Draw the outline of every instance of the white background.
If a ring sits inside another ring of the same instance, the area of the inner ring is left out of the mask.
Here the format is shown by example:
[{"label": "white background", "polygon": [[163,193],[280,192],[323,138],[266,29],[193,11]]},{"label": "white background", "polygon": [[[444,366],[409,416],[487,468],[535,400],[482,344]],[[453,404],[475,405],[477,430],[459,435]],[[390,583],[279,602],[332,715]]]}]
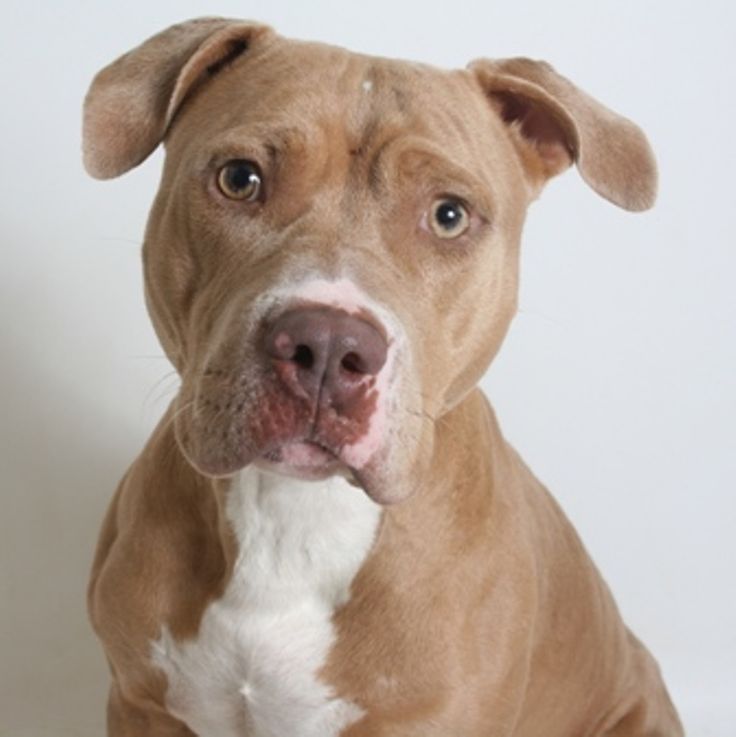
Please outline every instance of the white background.
[{"label": "white background", "polygon": [[118,479],[143,443],[176,387],[144,313],[138,252],[148,204],[156,187],[161,155],[119,180],[102,184],[87,178],[80,165],[80,105],[89,80],[102,65],[166,25],[191,16],[216,14],[265,20],[287,35],[323,40],[371,53],[412,58],[454,68],[477,56],[528,55],[549,60],[565,75],[645,128],[660,159],[661,195],[655,211],[630,215],[599,199],[572,171],[553,183],[531,209],[525,236],[520,314],[485,383],[508,436],[561,501],[612,586],[628,622],[656,653],[691,735],[733,737],[736,723],[736,458],[733,419],[736,409],[736,255],[735,13],[728,2],[520,2],[516,0],[433,2],[202,2],[3,2],[0,36],[0,604],[0,737],[101,736],[107,671],[83,612],[86,576],[101,516]]}]

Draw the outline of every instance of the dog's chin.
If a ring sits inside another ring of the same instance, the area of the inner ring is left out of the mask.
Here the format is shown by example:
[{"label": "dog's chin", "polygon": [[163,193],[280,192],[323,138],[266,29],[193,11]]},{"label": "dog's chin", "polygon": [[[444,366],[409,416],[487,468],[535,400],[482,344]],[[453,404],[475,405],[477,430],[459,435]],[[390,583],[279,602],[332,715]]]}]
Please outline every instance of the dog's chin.
[{"label": "dog's chin", "polygon": [[301,437],[293,437],[270,443],[265,447],[255,449],[241,446],[228,452],[208,452],[215,444],[205,444],[201,450],[192,448],[190,444],[178,437],[178,444],[184,456],[192,467],[199,473],[209,478],[218,479],[231,477],[251,465],[261,470],[301,480],[319,481],[337,475],[355,481],[353,470],[340,456],[338,450],[334,450],[316,441]]},{"label": "dog's chin", "polygon": [[319,481],[334,476],[341,476],[355,486],[363,489],[367,496],[380,505],[390,505],[398,502],[410,495],[405,484],[387,474],[385,464],[377,457],[360,469],[354,468],[340,458],[339,453],[311,440],[293,439],[259,453],[244,453],[236,457],[210,459],[198,458],[180,444],[183,454],[196,471],[209,478],[218,479],[229,478],[251,465],[263,471],[304,481]]},{"label": "dog's chin", "polygon": [[387,436],[370,432],[370,427],[328,414],[311,424],[309,411],[298,413],[292,404],[272,402],[266,411],[242,414],[249,421],[241,425],[229,425],[214,434],[196,413],[181,412],[174,423],[176,441],[185,458],[198,473],[212,479],[229,479],[249,466],[282,476],[308,481],[319,481],[339,475],[361,489],[374,501],[383,505],[397,503],[411,494],[410,469],[414,464],[409,453],[409,463],[399,463]]},{"label": "dog's chin", "polygon": [[296,440],[284,444],[265,453],[255,459],[253,464],[259,469],[302,480],[319,481],[334,475],[352,476],[351,470],[329,449],[315,442],[307,440]]}]

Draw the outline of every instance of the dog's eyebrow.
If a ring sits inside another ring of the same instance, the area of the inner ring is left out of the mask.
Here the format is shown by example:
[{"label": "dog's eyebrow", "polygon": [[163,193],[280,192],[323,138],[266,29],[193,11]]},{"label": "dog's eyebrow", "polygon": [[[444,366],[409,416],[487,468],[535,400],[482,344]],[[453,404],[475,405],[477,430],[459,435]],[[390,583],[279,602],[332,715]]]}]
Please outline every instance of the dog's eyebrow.
[{"label": "dog's eyebrow", "polygon": [[256,149],[280,151],[303,147],[309,144],[309,135],[305,129],[294,126],[285,125],[281,127],[276,127],[272,124],[261,124],[257,121],[230,129],[226,133],[215,145],[215,150],[234,153],[240,150],[251,150]]},{"label": "dog's eyebrow", "polygon": [[395,168],[396,178],[400,181],[411,181],[414,189],[424,189],[437,196],[448,195],[456,196],[467,201],[472,206],[484,217],[491,221],[497,208],[492,182],[485,182],[468,168],[451,160],[424,141],[419,141],[412,144],[405,143],[401,150],[396,152],[396,157],[391,168]]}]

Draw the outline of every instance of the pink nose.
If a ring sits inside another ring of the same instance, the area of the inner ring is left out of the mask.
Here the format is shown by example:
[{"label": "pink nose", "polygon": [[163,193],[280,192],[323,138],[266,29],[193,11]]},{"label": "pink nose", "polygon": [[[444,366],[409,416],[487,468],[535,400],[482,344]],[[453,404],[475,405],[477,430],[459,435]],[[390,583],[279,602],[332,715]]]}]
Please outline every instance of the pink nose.
[{"label": "pink nose", "polygon": [[385,364],[387,353],[387,341],[380,331],[366,320],[329,307],[296,308],[279,316],[266,332],[264,349],[272,360],[279,376],[293,394],[311,400],[329,404],[339,412],[350,411],[350,405],[365,395],[367,379],[374,378]]}]

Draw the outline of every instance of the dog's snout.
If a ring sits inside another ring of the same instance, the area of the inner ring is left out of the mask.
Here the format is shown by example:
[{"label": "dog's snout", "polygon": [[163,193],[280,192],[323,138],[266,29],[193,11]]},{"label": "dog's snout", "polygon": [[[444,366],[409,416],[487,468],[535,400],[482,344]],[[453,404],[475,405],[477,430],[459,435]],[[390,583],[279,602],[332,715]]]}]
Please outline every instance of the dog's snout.
[{"label": "dog's snout", "polygon": [[330,307],[310,307],[291,310],[278,317],[266,332],[264,348],[285,384],[294,394],[312,400],[321,396],[338,409],[363,390],[366,378],[375,377],[385,365],[388,347],[386,339],[377,327],[364,319]]}]

